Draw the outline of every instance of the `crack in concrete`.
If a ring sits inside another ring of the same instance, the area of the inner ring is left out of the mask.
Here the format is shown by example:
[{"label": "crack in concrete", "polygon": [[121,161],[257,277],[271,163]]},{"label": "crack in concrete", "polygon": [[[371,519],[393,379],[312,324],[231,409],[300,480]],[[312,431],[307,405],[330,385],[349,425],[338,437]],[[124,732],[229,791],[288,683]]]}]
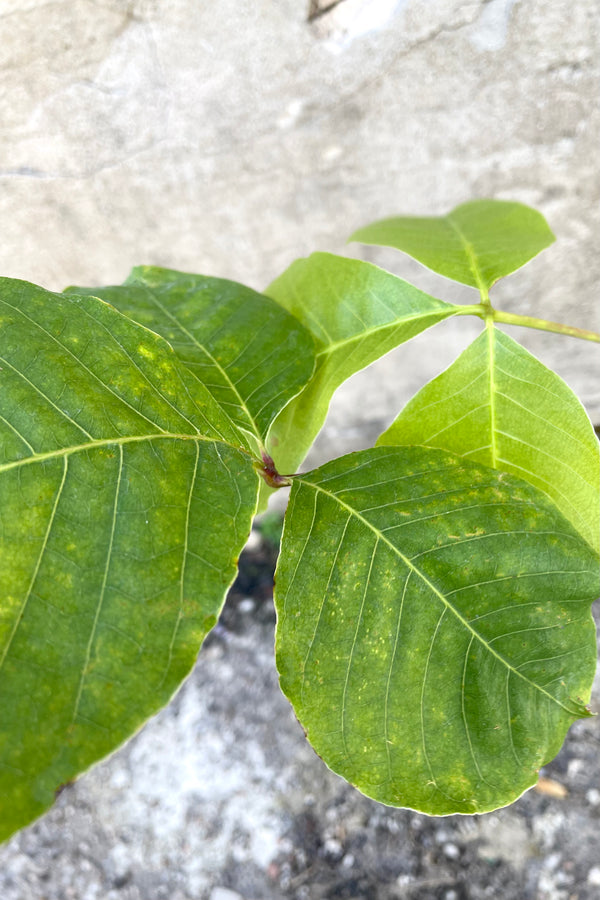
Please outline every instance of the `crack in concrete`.
[{"label": "crack in concrete", "polygon": [[310,5],[307,20],[309,24],[326,15],[346,0],[333,0],[324,6],[320,6],[320,0],[310,0]]},{"label": "crack in concrete", "polygon": [[[143,19],[132,11],[132,3],[128,3],[128,8],[122,11],[122,21],[119,28],[112,37],[111,48],[130,27],[142,27],[146,33],[148,54],[151,59],[156,76],[156,85],[161,95],[159,106],[163,121],[162,136],[155,137],[142,146],[122,155],[78,172],[48,171],[35,166],[23,165],[0,169],[0,179],[30,179],[50,181],[87,181],[106,171],[118,168],[168,142],[168,125],[170,114],[170,99],[168,94],[166,77],[160,57],[157,39],[151,21]],[[121,85],[109,86],[91,78],[81,78],[67,84],[56,93],[61,93],[65,88],[82,87],[109,96],[121,96],[125,93]],[[0,21],[19,12],[29,13],[39,9],[64,5],[64,0],[50,0],[50,2],[25,10],[18,10],[0,17]],[[83,0],[96,8],[115,13],[115,9],[93,0]],[[47,103],[55,95],[51,94],[44,99],[43,104]]]},{"label": "crack in concrete", "polygon": [[455,23],[439,25],[421,37],[414,40],[401,50],[397,52],[389,64],[374,76],[365,80],[357,87],[329,107],[319,116],[311,120],[311,124],[338,109],[342,108],[351,102],[388,76],[390,72],[399,61],[406,58],[415,51],[432,42],[443,35],[456,33],[475,24],[490,0],[481,0],[474,15]]},{"label": "crack in concrete", "polygon": [[[301,130],[313,127],[324,119],[354,101],[387,77],[399,61],[444,35],[456,33],[475,24],[488,4],[491,0],[480,0],[473,14],[453,23],[439,25],[420,37],[416,38],[396,53],[390,62],[385,68],[318,112],[300,125]],[[78,173],[54,172],[46,172],[33,167],[23,166],[0,170],[0,178],[28,178],[50,180],[86,181],[104,172],[127,164],[134,159],[169,143],[168,125],[162,137],[153,140],[128,154],[82,171]],[[154,33],[150,26],[151,48],[155,64],[162,79],[162,87],[166,87],[164,71],[160,59]],[[248,144],[255,146],[265,139],[273,138],[273,131],[270,127],[251,136]],[[201,159],[209,159],[222,155],[222,149],[216,146],[212,151],[202,147]],[[128,25],[141,23],[135,16],[127,15]],[[327,12],[346,0],[336,0],[323,11]],[[147,29],[150,25],[149,21],[140,21]],[[169,113],[168,107],[165,112],[168,124]],[[96,0],[86,0],[94,5]],[[315,6],[318,0],[311,0]],[[180,150],[182,145],[176,145]]]},{"label": "crack in concrete", "polygon": [[27,166],[3,169],[0,170],[0,178],[25,178],[50,181],[87,181],[107,171],[113,170],[129,163],[136,158],[144,155],[163,145],[168,143],[167,138],[159,138],[150,141],[145,145],[123,156],[116,160],[112,160],[79,172],[70,173],[57,171],[46,171]]}]

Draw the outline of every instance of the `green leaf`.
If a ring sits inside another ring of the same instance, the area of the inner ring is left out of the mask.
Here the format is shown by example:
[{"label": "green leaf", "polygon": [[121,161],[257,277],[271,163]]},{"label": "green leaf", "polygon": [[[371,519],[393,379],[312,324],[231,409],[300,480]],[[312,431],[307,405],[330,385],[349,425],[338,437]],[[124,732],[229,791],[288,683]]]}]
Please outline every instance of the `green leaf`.
[{"label": "green leaf", "polygon": [[96,298],[56,295],[25,283],[2,278],[0,284],[0,517],[2,540],[0,544],[0,796],[0,838],[4,838],[49,808],[59,787],[120,744],[168,700],[193,665],[202,640],[215,623],[236,567],[237,557],[249,534],[259,483],[241,433],[198,380],[187,372],[166,342]]},{"label": "green leaf", "polygon": [[557,753],[569,725],[586,712],[596,661],[595,632],[589,607],[600,591],[598,558],[547,498],[527,482],[437,450],[417,447],[381,447],[345,456],[294,480],[276,576],[277,633],[276,648],[281,684],[316,751],[333,770],[375,800],[432,814],[485,812],[511,802],[536,781],[538,769]]},{"label": "green leaf", "polygon": [[520,203],[485,199],[464,203],[444,217],[395,217],[382,220],[357,230],[349,240],[370,244],[390,246],[403,251],[432,270],[448,278],[478,289],[484,294],[496,281],[519,268],[556,240],[543,216],[537,211]]},{"label": "green leaf", "polygon": [[253,436],[259,446],[263,445],[273,419],[287,403],[308,382],[314,367],[314,344],[309,332],[278,304],[266,297],[236,282],[153,267],[134,268],[124,286],[84,288],[75,287],[67,290],[98,296],[107,301],[133,320],[157,332],[169,342],[182,362],[209,389],[219,406],[228,411],[235,425]]},{"label": "green leaf", "polygon": [[514,473],[544,491],[596,551],[600,549],[600,461],[598,441],[588,417],[579,400],[563,380],[508,336],[490,325],[451,366],[417,393],[378,441],[378,445],[424,445],[444,449],[478,462]]},{"label": "green leaf", "polygon": [[460,308],[431,297],[404,281],[368,263],[317,252],[306,259],[297,260],[265,291],[311,330],[317,346],[315,373],[305,388],[283,411],[273,425],[269,446],[281,473],[293,473],[304,458],[325,420],[330,401],[336,389],[352,375],[427,328],[457,313]]}]

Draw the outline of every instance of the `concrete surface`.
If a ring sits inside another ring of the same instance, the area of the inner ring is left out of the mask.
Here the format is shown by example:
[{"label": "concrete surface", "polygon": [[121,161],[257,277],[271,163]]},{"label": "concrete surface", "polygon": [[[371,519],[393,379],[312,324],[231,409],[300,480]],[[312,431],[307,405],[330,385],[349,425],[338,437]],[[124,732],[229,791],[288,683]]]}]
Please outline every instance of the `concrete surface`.
[{"label": "concrete surface", "polygon": [[[327,13],[327,0],[56,0],[0,0],[0,218],[0,272],[58,289],[70,283],[113,283],[123,279],[133,264],[150,263],[237,279],[261,289],[296,257],[317,249],[362,255],[451,300],[471,296],[391,251],[344,246],[346,236],[362,223],[394,213],[439,214],[470,198],[484,196],[520,200],[540,208],[557,234],[558,243],[495,290],[497,305],[600,331],[600,92],[600,2],[588,0],[341,0]],[[86,776],[45,822],[26,832],[2,851],[2,897],[11,900],[67,898],[224,900],[227,891],[245,892],[241,881],[222,883],[229,866],[253,867],[264,897],[300,896],[267,874],[288,822],[303,809],[307,750],[301,740],[281,746],[272,723],[246,735],[212,718],[209,697],[222,704],[221,688],[200,689],[213,651],[176,701],[125,751]],[[369,444],[415,389],[447,364],[478,329],[464,319],[439,327],[352,380],[339,394],[313,461]],[[597,346],[532,332],[518,332],[526,346],[559,371],[582,397],[595,421],[600,423],[600,356]],[[580,891],[560,857],[544,869],[538,855],[561,841],[566,820],[560,820],[548,841],[529,828],[534,875],[523,876],[519,896],[540,898],[592,897],[600,879],[599,866],[577,869]],[[247,652],[249,672],[266,671],[265,686],[276,692],[273,674],[261,655],[270,653],[269,636]],[[385,896],[417,896],[407,868]],[[277,729],[298,731],[282,699]],[[589,821],[598,821],[597,793],[583,803]],[[454,898],[443,882],[417,895]],[[456,834],[439,842],[463,848]]]}]

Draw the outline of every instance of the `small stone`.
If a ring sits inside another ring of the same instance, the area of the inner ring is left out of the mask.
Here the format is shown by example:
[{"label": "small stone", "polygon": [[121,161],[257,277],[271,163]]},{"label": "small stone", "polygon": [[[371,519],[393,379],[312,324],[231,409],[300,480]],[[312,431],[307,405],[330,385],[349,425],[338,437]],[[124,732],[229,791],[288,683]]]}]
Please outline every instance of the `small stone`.
[{"label": "small stone", "polygon": [[556,873],[555,878],[555,884],[558,886],[564,886],[572,884],[574,880],[573,876],[561,869]]},{"label": "small stone", "polygon": [[453,889],[449,889],[451,890],[447,890],[444,894],[444,900],[458,900],[458,893]]},{"label": "small stone", "polygon": [[587,883],[594,886],[600,886],[600,866],[593,866],[588,872],[587,879]]},{"label": "small stone", "polygon": [[586,801],[592,806],[596,807],[600,805],[600,790],[593,788],[586,792]]},{"label": "small stone", "polygon": [[331,859],[337,860],[341,858],[343,854],[343,848],[340,842],[333,838],[329,838],[324,843],[324,854]]},{"label": "small stone", "polygon": [[545,869],[549,871],[553,871],[557,868],[560,863],[561,859],[561,854],[557,852],[552,853],[545,859],[543,864]]},{"label": "small stone", "polygon": [[129,786],[130,782],[130,778],[129,774],[125,768],[118,768],[113,773],[110,779],[111,787],[120,790]]},{"label": "small stone", "polygon": [[245,597],[238,603],[238,608],[241,613],[246,614],[253,612],[256,606],[254,599],[251,597]]},{"label": "small stone", "polygon": [[249,536],[246,544],[245,549],[252,552],[258,550],[261,544],[262,540],[259,530],[253,529]]},{"label": "small stone", "polygon": [[457,860],[460,856],[460,850],[458,846],[451,842],[447,842],[443,847],[443,852],[446,857],[451,860]]},{"label": "small stone", "polygon": [[399,823],[395,818],[391,818],[386,821],[386,826],[389,833],[394,834],[398,834],[402,828]]},{"label": "small stone", "polygon": [[343,868],[352,868],[355,862],[355,858],[353,854],[349,853],[343,857],[341,864]]},{"label": "small stone", "polygon": [[131,877],[131,851],[124,843],[116,843],[112,848],[104,864],[104,869],[115,887],[123,887]]},{"label": "small stone", "polygon": [[210,900],[244,900],[239,893],[226,888],[220,886],[213,888],[210,894]]},{"label": "small stone", "polygon": [[231,849],[231,853],[233,861],[237,863],[242,863],[247,862],[249,855],[247,848],[239,844],[234,844]]}]

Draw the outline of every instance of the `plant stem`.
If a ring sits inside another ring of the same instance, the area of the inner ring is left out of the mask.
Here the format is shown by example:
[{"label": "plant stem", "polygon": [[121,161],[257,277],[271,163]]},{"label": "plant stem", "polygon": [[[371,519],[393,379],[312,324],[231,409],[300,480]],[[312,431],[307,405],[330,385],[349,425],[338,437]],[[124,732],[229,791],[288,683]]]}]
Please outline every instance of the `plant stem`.
[{"label": "plant stem", "polygon": [[592,331],[549,321],[533,317],[509,313],[497,310],[493,310],[492,318],[496,322],[512,325],[517,325],[560,334],[594,342],[600,343],[600,334]]},{"label": "plant stem", "polygon": [[463,306],[459,307],[456,315],[475,315],[482,319],[510,325],[526,327],[560,334],[594,342],[600,343],[600,333],[538,318],[505,312],[482,303],[475,305]]},{"label": "plant stem", "polygon": [[265,450],[262,454],[262,463],[257,460],[254,461],[253,465],[255,469],[264,480],[269,487],[275,489],[291,485],[290,476],[283,476],[278,473],[272,458]]}]

